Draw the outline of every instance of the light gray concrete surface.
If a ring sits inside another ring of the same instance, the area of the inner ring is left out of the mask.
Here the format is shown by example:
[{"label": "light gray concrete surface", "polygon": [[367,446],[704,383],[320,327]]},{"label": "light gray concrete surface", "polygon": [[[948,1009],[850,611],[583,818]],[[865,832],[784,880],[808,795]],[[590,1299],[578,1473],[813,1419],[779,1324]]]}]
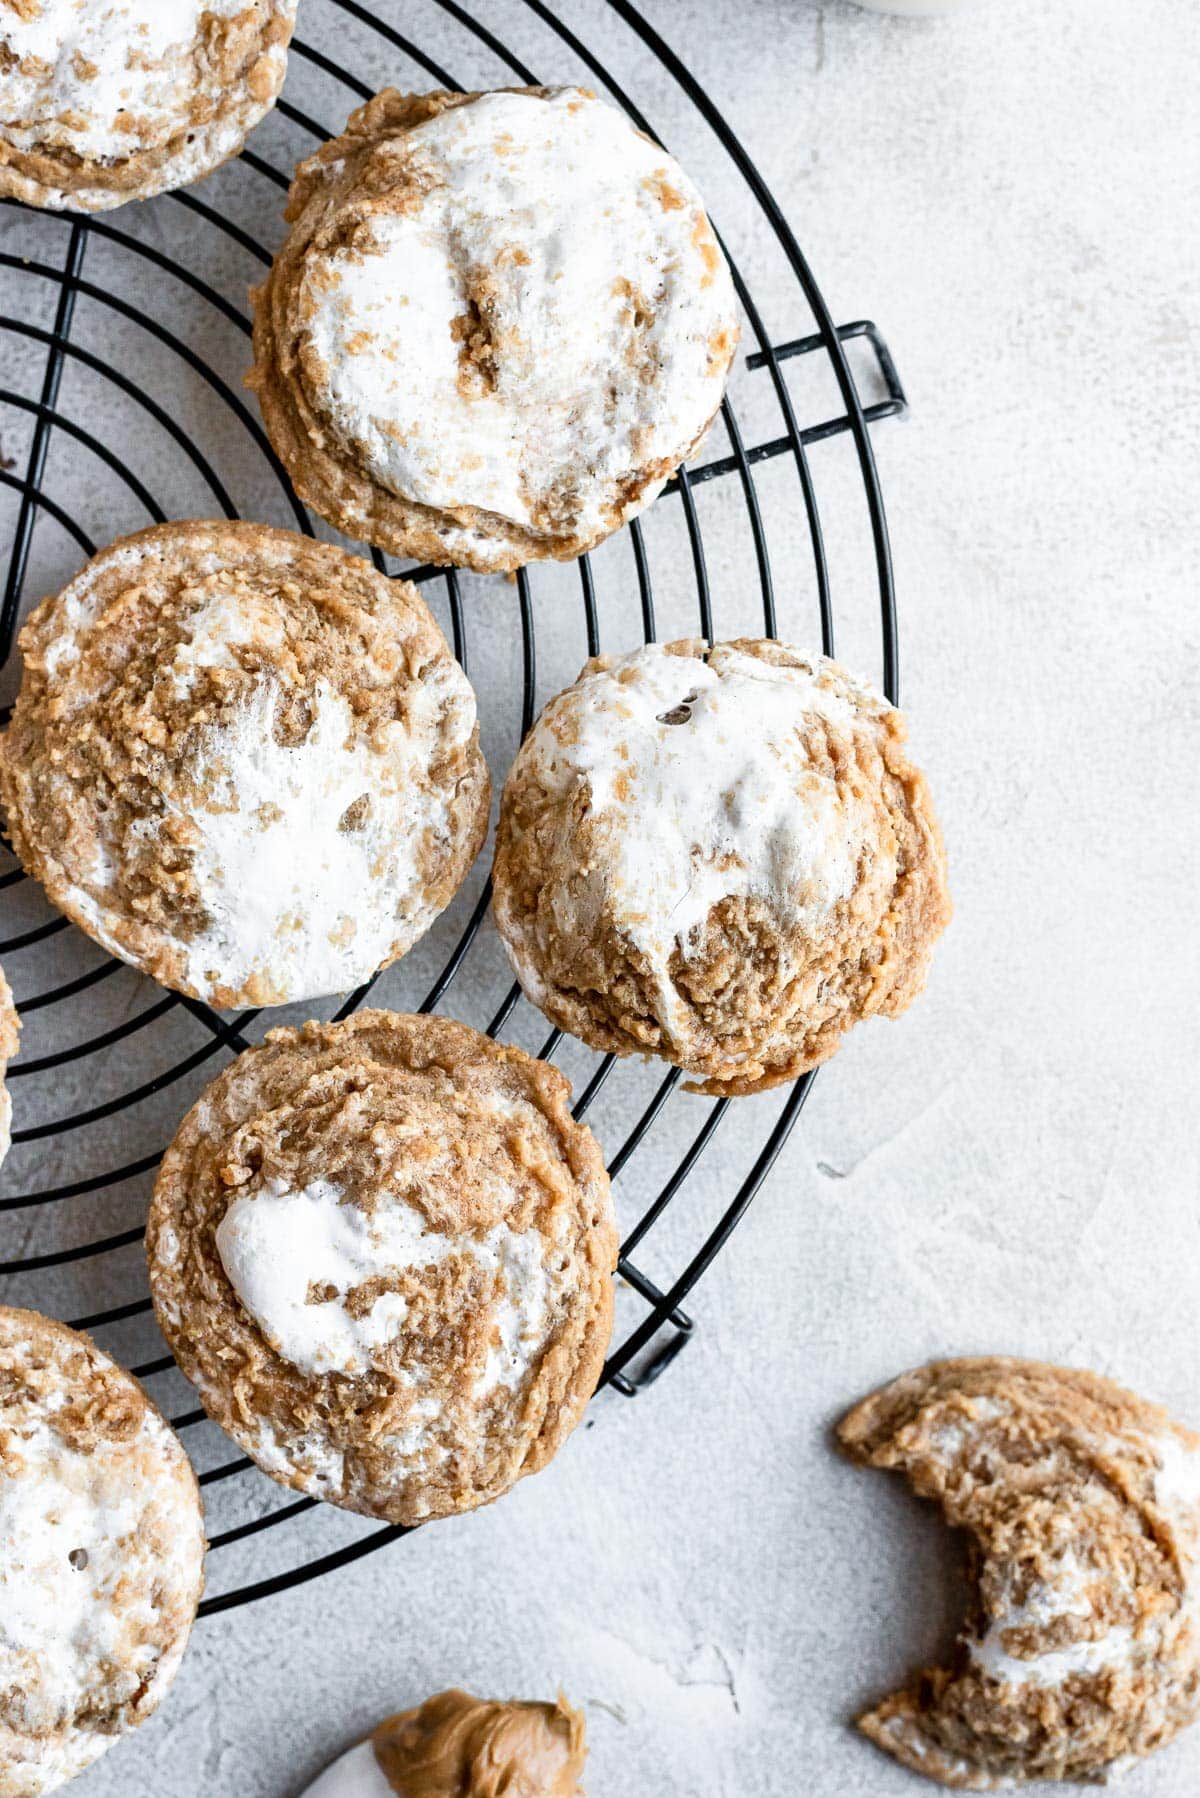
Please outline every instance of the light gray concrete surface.
[{"label": "light gray concrete surface", "polygon": [[[435,1526],[324,1581],[200,1625],[175,1692],[155,1721],[82,1780],[90,1798],[292,1798],[321,1764],[382,1714],[453,1681],[496,1695],[565,1691],[588,1710],[596,1798],[901,1798],[921,1787],[855,1737],[847,1720],[954,1629],[957,1572],[937,1523],[888,1480],[847,1468],[830,1448],[830,1423],[865,1388],[933,1354],[1001,1350],[1094,1366],[1200,1423],[1196,1077],[1197,449],[1197,14],[1170,0],[996,0],[944,22],[888,20],[835,0],[647,0],[646,8],[741,135],[792,222],[838,319],[877,318],[912,400],[911,417],[874,432],[896,553],[906,706],[945,819],[958,911],[925,997],[902,1023],[863,1029],[826,1072],[749,1218],[694,1297],[698,1336],[661,1383],[632,1404],[607,1394],[555,1466],[485,1514]],[[608,61],[658,130],[694,167],[777,341],[811,328],[807,313],[746,187],[665,72],[600,0],[568,0],[557,12]],[[154,343],[97,304],[82,308],[78,331],[193,428],[248,510],[285,518],[240,425]],[[853,460],[834,444],[814,453],[845,655],[877,672],[869,545]],[[203,1071],[121,1121],[15,1151],[5,1191],[50,1184],[154,1148]],[[739,1105],[647,1253],[652,1272],[667,1279],[746,1169],[779,1103]],[[473,659],[498,770],[515,742],[513,596],[504,583],[465,583]],[[194,470],[155,452],[143,419],[75,368],[63,404],[142,468],[169,512],[210,508]],[[169,320],[237,383],[245,341],[110,243],[88,250],[95,279]],[[760,477],[785,631],[813,640],[812,573],[794,471],[781,462]],[[27,1119],[132,1086],[196,1039],[168,1020],[104,1065],[16,1087]],[[753,616],[755,572],[735,486],[715,484],[701,500],[719,630]],[[144,1289],[134,1250],[4,1285],[1,1296],[76,1315]],[[175,202],[157,201],[127,227],[237,296],[252,268]],[[145,1181],[77,1208],[3,1218],[6,1255],[128,1227],[144,1206]],[[49,486],[99,541],[146,518],[91,460],[55,440]],[[503,81],[506,70],[431,3],[384,0],[379,10],[468,84]],[[571,571],[537,578],[543,698],[583,652]],[[583,72],[518,0],[481,0],[473,10],[548,80]],[[406,58],[333,30],[327,0],[308,0],[301,30],[373,81],[421,82]],[[154,995],[122,974],[67,1023],[30,1019],[27,1053],[132,1014]],[[621,1185],[622,1216],[635,1216],[705,1113],[684,1101]],[[667,622],[693,593],[677,500],[663,500],[649,532]],[[235,1574],[250,1579],[345,1539],[336,1518],[259,1537]],[[1138,1798],[1189,1798],[1200,1786],[1200,1730],[1126,1779]],[[278,194],[233,169],[199,192],[278,242]],[[636,633],[627,550],[600,561],[604,642]],[[449,1008],[475,1021],[504,978],[487,939]],[[63,224],[2,216],[0,238],[32,257],[61,258]],[[34,544],[31,595],[68,574],[79,551],[47,524]],[[750,439],[779,428],[763,380],[740,372],[734,392]],[[53,308],[50,286],[27,273],[0,282],[4,307],[36,323]],[[620,1141],[644,1087],[620,1083],[596,1110],[606,1147]],[[333,127],[347,102],[298,63],[287,88]],[[0,336],[4,384],[36,392],[39,358]],[[276,118],[255,145],[286,167],[307,141]],[[835,403],[808,366],[791,365],[803,420]],[[51,944],[54,973],[91,964],[73,933]],[[22,459],[28,420],[4,414],[4,453]],[[116,1328],[104,1340],[130,1361],[153,1350]],[[19,996],[44,976],[15,957]]]}]

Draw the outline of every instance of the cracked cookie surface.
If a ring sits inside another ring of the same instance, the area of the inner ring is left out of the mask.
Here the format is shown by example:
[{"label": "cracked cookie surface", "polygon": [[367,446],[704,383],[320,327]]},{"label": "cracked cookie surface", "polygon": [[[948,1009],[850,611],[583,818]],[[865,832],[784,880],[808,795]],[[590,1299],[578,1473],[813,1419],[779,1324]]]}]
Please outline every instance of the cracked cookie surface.
[{"label": "cracked cookie surface", "polygon": [[108,950],[173,988],[221,1007],[279,1004],[350,989],[406,952],[451,900],[483,843],[491,788],[479,748],[474,694],[417,590],[331,545],[257,525],[199,521],[156,527],[114,543],[33,613],[21,632],[25,674],[10,726],[0,739],[0,789],[15,850],[55,904]]},{"label": "cracked cookie surface", "polygon": [[595,1138],[569,1116],[569,1084],[554,1068],[447,1019],[368,1010],[338,1024],[274,1031],[220,1075],[185,1119],[162,1163],[147,1230],[151,1285],[161,1328],[210,1413],[273,1478],[347,1508],[410,1525],[487,1503],[548,1462],[579,1419],[599,1377],[611,1327],[617,1241],[607,1177]]},{"label": "cracked cookie surface", "polygon": [[287,50],[295,20],[296,0],[72,0],[8,0],[0,14],[0,193],[49,209],[99,211],[197,181],[240,150],[248,133],[273,105],[284,80]]},{"label": "cracked cookie surface", "polygon": [[838,1427],[840,1444],[856,1462],[903,1473],[918,1494],[938,1504],[949,1524],[967,1533],[971,1597],[951,1665],[924,1670],[858,1719],[868,1738],[911,1769],[953,1788],[983,1791],[1047,1779],[1096,1782],[1162,1746],[1200,1713],[1200,1437],[1175,1423],[1163,1409],[1092,1373],[1004,1357],[940,1362],[909,1372],[857,1404]]},{"label": "cracked cookie surface", "polygon": [[556,1024],[603,1052],[654,1054],[683,1068],[702,1091],[720,1094],[752,1092],[792,1078],[831,1056],[849,1025],[872,1014],[899,1015],[923,987],[934,943],[949,918],[944,853],[925,778],[906,758],[902,715],[835,664],[770,640],[745,640],[712,646],[689,640],[591,660],[573,686],[549,702],[519,752],[504,789],[493,873],[495,916],[524,992]]},{"label": "cracked cookie surface", "polygon": [[0,1793],[5,1798],[29,1798],[58,1788],[156,1710],[178,1670],[201,1593],[204,1540],[198,1487],[183,1447],[134,1379],[101,1353],[87,1337],[35,1312],[0,1307],[0,1732]]},{"label": "cracked cookie surface", "polygon": [[422,560],[508,571],[539,557],[574,558],[646,506],[696,446],[719,407],[738,334],[732,281],[696,191],[676,162],[585,89],[563,88],[407,96],[388,89],[352,115],[344,133],[298,168],[287,206],[292,229],[254,303],[254,374],[268,432],[302,497],[348,534]]}]

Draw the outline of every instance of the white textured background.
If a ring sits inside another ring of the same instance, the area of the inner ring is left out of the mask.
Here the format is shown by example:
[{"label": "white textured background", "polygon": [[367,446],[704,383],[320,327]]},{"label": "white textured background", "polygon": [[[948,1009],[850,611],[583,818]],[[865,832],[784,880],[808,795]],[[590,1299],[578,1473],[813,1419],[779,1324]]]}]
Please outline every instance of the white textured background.
[{"label": "white textured background", "polygon": [[[830,1449],[830,1423],[862,1391],[918,1360],[952,1352],[1005,1351],[1089,1364],[1200,1423],[1200,1228],[1196,1140],[1197,449],[1198,13],[1175,0],[996,0],[946,23],[889,22],[836,0],[649,0],[646,9],[728,113],[790,217],[837,317],[875,316],[889,340],[913,404],[910,418],[874,433],[896,551],[906,707],[943,811],[958,910],[926,996],[902,1023],[865,1029],[823,1076],[766,1190],[694,1300],[699,1336],[660,1384],[632,1405],[609,1394],[556,1466],[487,1513],[435,1526],[333,1578],[200,1626],[174,1695],[153,1723],[84,1778],[81,1793],[291,1798],[328,1757],[385,1712],[454,1681],[487,1694],[547,1695],[559,1684],[589,1711],[595,1797],[885,1798],[921,1789],[846,1727],[851,1714],[953,1630],[954,1572],[934,1522],[887,1480],[845,1467]],[[612,58],[664,137],[694,164],[726,235],[791,334],[786,276],[768,267],[761,228],[666,78],[595,0],[565,0],[559,12]],[[1190,1798],[1200,1787],[1200,1729],[1127,1779],[1130,1793]],[[835,572],[864,537],[853,486],[830,461],[825,494]],[[703,1167],[695,1204],[724,1195],[738,1145],[763,1129],[750,1106]],[[450,39],[432,7],[387,0],[381,9],[426,44]],[[502,32],[523,30],[519,0],[480,0],[477,13]],[[61,547],[30,575],[33,588],[69,573],[72,555]],[[719,610],[744,571],[711,567]],[[530,52],[543,79],[557,73],[544,33]],[[62,1309],[89,1308],[77,1281]],[[45,1283],[8,1296],[55,1298]]]}]

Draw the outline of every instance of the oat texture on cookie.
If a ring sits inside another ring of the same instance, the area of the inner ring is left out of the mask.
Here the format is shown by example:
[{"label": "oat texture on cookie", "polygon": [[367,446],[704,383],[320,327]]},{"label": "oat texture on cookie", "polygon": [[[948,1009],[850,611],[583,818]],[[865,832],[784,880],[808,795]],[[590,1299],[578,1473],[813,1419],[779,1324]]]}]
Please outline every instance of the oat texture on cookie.
[{"label": "oat texture on cookie", "polygon": [[161,1328],[208,1411],[274,1478],[353,1510],[409,1524],[486,1504],[547,1462],[575,1425],[599,1377],[610,1331],[617,1242],[606,1173],[595,1139],[569,1115],[569,1083],[551,1067],[450,1020],[366,1010],[339,1024],[274,1031],[225,1070],[190,1111],[161,1164],[147,1237],[152,1291]]},{"label": "oat texture on cookie", "polygon": [[350,535],[425,560],[507,571],[539,558],[574,558],[646,506],[702,437],[720,404],[738,333],[732,280],[695,188],[675,160],[587,90],[561,88],[414,96],[385,91],[352,115],[344,133],[299,168],[288,200],[290,233],[254,303],[254,375],[268,432],[303,498]]},{"label": "oat texture on cookie", "polygon": [[114,543],[31,615],[22,632],[23,682],[9,728],[0,740],[0,789],[15,850],[52,900],[104,947],[173,988],[220,1006],[279,1004],[350,989],[407,951],[452,898],[483,843],[490,786],[479,747],[474,693],[417,590],[331,545],[257,525],[191,522],[154,528]]},{"label": "oat texture on cookie", "polygon": [[297,0],[84,0],[9,0],[0,10],[0,194],[52,209],[98,211],[194,182],[239,151],[248,132],[272,106],[283,83]]},{"label": "oat texture on cookie", "polygon": [[17,1052],[19,1037],[19,1020],[9,987],[2,968],[0,968],[0,1163],[2,1163],[11,1145],[12,1101],[5,1081],[6,1065]]},{"label": "oat texture on cookie", "polygon": [[915,1771],[960,1790],[992,1790],[1039,1779],[1095,1781],[1162,1746],[1200,1714],[1200,1437],[1170,1420],[1166,1412],[1093,1373],[1014,1359],[984,1358],[935,1363],[904,1375],[855,1406],[838,1428],[844,1450],[865,1465],[902,1472],[918,1494],[939,1504],[948,1523],[967,1534],[971,1599],[951,1664],[924,1671],[858,1719],[873,1742]]},{"label": "oat texture on cookie", "polygon": [[898,1016],[924,985],[933,946],[949,917],[943,848],[926,781],[906,756],[903,716],[837,665],[771,640],[744,640],[712,646],[689,640],[591,660],[574,685],[548,704],[517,756],[504,790],[494,866],[495,916],[522,988],[553,1022],[606,1053],[651,1053],[682,1067],[702,1090],[723,1095],[755,1091],[794,1077],[832,1055],[849,1025],[877,1013]]},{"label": "oat texture on cookie", "polygon": [[34,1312],[0,1307],[0,1793],[5,1798],[32,1798],[58,1788],[156,1710],[178,1670],[200,1597],[204,1543],[198,1485],[178,1440],[137,1383],[84,1336]]}]

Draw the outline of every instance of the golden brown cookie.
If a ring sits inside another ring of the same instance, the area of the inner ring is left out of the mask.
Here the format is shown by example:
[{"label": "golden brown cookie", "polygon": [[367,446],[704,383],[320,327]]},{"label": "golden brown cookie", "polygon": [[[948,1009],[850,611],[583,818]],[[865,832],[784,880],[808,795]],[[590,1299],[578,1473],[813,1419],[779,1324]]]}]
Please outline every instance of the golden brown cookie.
[{"label": "golden brown cookie", "polygon": [[62,593],[41,603],[23,628],[24,678],[10,726],[0,741],[0,789],[15,850],[55,904],[107,949],[168,986],[220,1006],[280,1004],[350,989],[406,952],[452,898],[483,843],[490,785],[479,747],[474,693],[418,592],[339,549],[286,531],[242,523],[192,521],[153,528],[120,540],[96,556]]},{"label": "golden brown cookie", "polygon": [[587,89],[558,88],[412,96],[386,90],[352,115],[344,133],[298,168],[285,214],[293,227],[254,303],[255,385],[270,438],[304,500],[347,533],[401,555],[486,570],[578,556],[644,508],[701,440],[720,404],[738,335],[732,279],[695,189],[675,161]]},{"label": "golden brown cookie", "polygon": [[560,1695],[555,1703],[480,1700],[453,1688],[382,1722],[368,1739],[348,1750],[307,1789],[308,1798],[472,1798],[582,1798],[581,1780],[587,1755],[585,1719]]},{"label": "golden brown cookie", "polygon": [[599,1377],[611,1326],[617,1240],[604,1161],[590,1132],[570,1118],[568,1082],[554,1068],[447,1019],[366,1010],[343,1023],[273,1031],[222,1073],[187,1115],[162,1163],[148,1223],[150,1279],[160,1326],[208,1411],[273,1478],[352,1510],[409,1524],[480,1506],[547,1463],[578,1421]]},{"label": "golden brown cookie", "polygon": [[89,1338],[35,1312],[0,1307],[0,1793],[5,1798],[30,1798],[57,1789],[155,1711],[178,1671],[202,1589],[203,1522],[196,1478],[176,1437],[136,1381],[97,1349]]},{"label": "golden brown cookie", "polygon": [[836,664],[771,640],[742,640],[713,646],[688,640],[590,660],[574,685],[549,703],[520,750],[504,788],[493,873],[495,917],[522,988],[555,1024],[604,1052],[654,1054],[683,1068],[701,1091],[745,1094],[788,1080],[831,1056],[848,1026],[875,1013],[899,1016],[924,985],[934,943],[950,917],[944,852],[926,781],[905,755],[903,716]]},{"label": "golden brown cookie", "polygon": [[1173,1422],[1164,1410],[1091,1373],[1008,1358],[976,1358],[932,1364],[902,1376],[855,1406],[838,1428],[842,1446],[857,1462],[903,1472],[918,1494],[939,1504],[948,1523],[967,1534],[972,1595],[951,1666],[925,1670],[859,1718],[859,1727],[878,1745],[913,1770],[954,1788],[985,1791],[1043,1779],[1095,1781],[1162,1746],[1200,1713],[1200,1569],[1200,1437]]},{"label": "golden brown cookie", "polygon": [[195,182],[238,153],[248,132],[274,104],[284,79],[297,0],[83,0],[3,0],[0,10],[0,193],[48,208],[95,212]]},{"label": "golden brown cookie", "polygon": [[5,1081],[7,1064],[17,1052],[19,1040],[19,1019],[3,969],[0,967],[0,1163],[2,1163],[11,1145],[12,1102]]}]

